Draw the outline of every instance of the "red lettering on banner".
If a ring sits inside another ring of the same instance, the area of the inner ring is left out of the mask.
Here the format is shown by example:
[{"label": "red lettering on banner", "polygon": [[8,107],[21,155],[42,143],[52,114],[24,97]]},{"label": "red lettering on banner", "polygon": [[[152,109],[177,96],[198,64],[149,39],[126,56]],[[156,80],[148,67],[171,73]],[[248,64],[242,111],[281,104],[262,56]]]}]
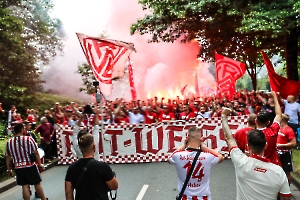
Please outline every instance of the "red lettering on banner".
[{"label": "red lettering on banner", "polygon": [[135,128],[133,128],[132,131],[133,132],[135,133],[135,137],[136,149],[136,153],[138,153],[146,155],[147,151],[142,149],[142,132],[143,128],[137,127]]},{"label": "red lettering on banner", "polygon": [[212,131],[218,126],[214,125],[203,125],[200,130],[201,130],[202,136],[204,139],[205,142],[208,139],[212,140],[211,141],[211,147],[212,149],[216,149],[217,147],[217,138],[216,136],[212,134],[208,134],[209,131]]},{"label": "red lettering on banner", "polygon": [[117,156],[118,154],[117,138],[117,135],[123,135],[123,131],[122,129],[120,130],[107,130],[106,129],[105,134],[110,134],[111,136],[111,156]]},{"label": "red lettering on banner", "polygon": [[153,149],[152,131],[151,129],[148,133],[147,131],[147,146],[148,152],[150,152],[154,154],[155,154],[163,148],[163,127],[161,126],[156,129],[157,133],[157,137],[158,149]]},{"label": "red lettering on banner", "polygon": [[[220,134],[219,138],[224,141],[225,141],[225,137],[224,133],[222,129],[220,129],[219,136]],[[237,130],[237,129],[239,125],[237,125],[229,124],[230,131],[231,130]],[[221,125],[220,126],[221,128]]]},{"label": "red lettering on banner", "polygon": [[[225,137],[224,133],[222,129],[220,129],[219,134],[220,141],[221,140],[226,141],[225,138]],[[236,130],[238,127],[238,125],[229,124],[230,131],[231,130]],[[221,146],[221,151],[228,151],[228,149],[227,145],[222,147]],[[220,125],[218,124],[218,126],[222,126]]]},{"label": "red lettering on banner", "polygon": [[72,155],[71,148],[71,144],[69,136],[73,134],[73,132],[71,131],[64,131],[63,130],[62,135],[64,135],[63,137],[65,138],[66,152],[65,156],[68,157]]},{"label": "red lettering on banner", "polygon": [[142,132],[143,128],[135,128],[131,131],[134,132],[135,132],[136,150],[137,153],[140,153],[145,155],[148,152],[155,154],[163,148],[163,139],[164,141],[163,134],[163,127],[161,126],[156,128],[157,135],[157,143],[158,149],[154,149],[153,146],[153,140],[152,138],[154,133],[153,133],[152,129],[146,133],[147,143],[147,150],[143,150],[142,147]]},{"label": "red lettering on banner", "polygon": [[99,136],[99,144],[98,142],[99,146],[99,154],[103,153],[103,147],[102,138],[103,136],[101,131],[100,129]]},{"label": "red lettering on banner", "polygon": [[182,136],[175,136],[175,131],[183,131],[184,126],[167,126],[165,130],[169,130],[168,135],[169,142],[169,146],[168,153],[173,152],[176,150],[175,145],[175,141],[180,142],[182,141]]}]

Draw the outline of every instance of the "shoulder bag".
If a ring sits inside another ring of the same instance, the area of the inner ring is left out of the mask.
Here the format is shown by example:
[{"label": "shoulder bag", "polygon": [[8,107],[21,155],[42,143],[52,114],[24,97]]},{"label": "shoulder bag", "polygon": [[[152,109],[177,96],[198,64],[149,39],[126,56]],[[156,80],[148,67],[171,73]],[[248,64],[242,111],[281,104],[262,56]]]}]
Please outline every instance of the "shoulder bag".
[{"label": "shoulder bag", "polygon": [[190,178],[196,163],[196,161],[197,161],[200,154],[202,152],[201,149],[187,148],[187,150],[190,150],[197,151],[197,153],[193,161],[192,165],[186,178],[183,186],[181,190],[181,191],[177,197],[176,195],[176,200],[181,200],[181,199],[186,188],[189,180]]}]

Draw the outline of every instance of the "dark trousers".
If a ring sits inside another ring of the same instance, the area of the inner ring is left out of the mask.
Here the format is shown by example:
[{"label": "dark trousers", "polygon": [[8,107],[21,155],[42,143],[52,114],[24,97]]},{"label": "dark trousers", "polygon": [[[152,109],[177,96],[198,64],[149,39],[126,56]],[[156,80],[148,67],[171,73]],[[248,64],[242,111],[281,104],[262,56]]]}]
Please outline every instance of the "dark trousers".
[{"label": "dark trousers", "polygon": [[41,143],[41,148],[44,150],[45,154],[45,159],[49,159],[52,158],[52,157],[51,152],[52,154],[51,150],[52,152],[52,147],[51,143],[46,144],[48,143]]}]

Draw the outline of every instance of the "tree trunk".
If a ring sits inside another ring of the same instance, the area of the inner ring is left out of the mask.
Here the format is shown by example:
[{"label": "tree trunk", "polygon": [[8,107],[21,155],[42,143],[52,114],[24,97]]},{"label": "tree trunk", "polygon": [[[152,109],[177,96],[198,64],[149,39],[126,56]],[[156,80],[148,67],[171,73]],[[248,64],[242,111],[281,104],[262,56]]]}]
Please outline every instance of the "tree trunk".
[{"label": "tree trunk", "polygon": [[299,81],[298,70],[297,62],[298,52],[298,35],[297,28],[296,28],[292,30],[291,31],[290,33],[286,35],[286,60],[287,78],[289,79]]},{"label": "tree trunk", "polygon": [[256,66],[251,63],[253,62],[250,62],[250,67],[251,71],[250,69],[250,74],[249,74],[252,81],[252,86],[254,88],[252,89],[256,91],[257,85],[256,70]]}]

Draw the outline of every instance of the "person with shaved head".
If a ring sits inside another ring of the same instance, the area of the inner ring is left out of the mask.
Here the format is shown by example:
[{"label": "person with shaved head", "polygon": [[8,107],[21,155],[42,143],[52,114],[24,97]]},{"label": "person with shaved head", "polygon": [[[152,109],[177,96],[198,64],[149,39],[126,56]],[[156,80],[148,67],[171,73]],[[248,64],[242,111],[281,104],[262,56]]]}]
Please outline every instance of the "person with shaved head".
[{"label": "person with shaved head", "polygon": [[[108,190],[116,190],[118,187],[118,182],[112,170],[109,165],[101,161],[94,160],[94,152],[96,148],[93,135],[91,134],[80,134],[78,138],[78,143],[79,147],[83,154],[83,158],[81,158],[77,161],[70,165],[67,171],[65,179],[65,194],[66,200],[74,200],[74,190],[76,190],[75,199],[78,200],[108,200]],[[84,175],[80,174],[84,173]]]},{"label": "person with shaved head", "polygon": [[251,130],[255,129],[256,128],[256,124],[255,122],[257,115],[255,114],[250,114],[248,117],[247,121],[248,126],[240,129],[236,131],[236,133],[234,135],[234,139],[235,139],[240,150],[244,153],[249,154],[248,148],[247,145],[247,133]]},{"label": "person with shaved head", "polygon": [[300,122],[300,117],[299,119],[300,111],[300,104],[295,101],[295,97],[293,95],[289,95],[286,100],[281,99],[281,100],[285,107],[284,112],[284,114],[287,114],[290,118],[288,122],[288,125],[293,129],[295,134],[297,135],[297,128],[299,128]]},{"label": "person with shaved head", "polygon": [[188,130],[188,134],[186,138],[181,147],[172,153],[168,160],[169,164],[174,164],[176,167],[178,178],[178,191],[180,192],[184,184],[187,175],[192,165],[194,158],[199,150],[201,152],[197,160],[191,176],[188,182],[188,184],[183,194],[182,199],[204,199],[211,200],[211,194],[209,185],[210,183],[210,174],[212,165],[222,162],[224,158],[220,153],[215,150],[209,148],[202,143],[200,129],[193,127]]}]

